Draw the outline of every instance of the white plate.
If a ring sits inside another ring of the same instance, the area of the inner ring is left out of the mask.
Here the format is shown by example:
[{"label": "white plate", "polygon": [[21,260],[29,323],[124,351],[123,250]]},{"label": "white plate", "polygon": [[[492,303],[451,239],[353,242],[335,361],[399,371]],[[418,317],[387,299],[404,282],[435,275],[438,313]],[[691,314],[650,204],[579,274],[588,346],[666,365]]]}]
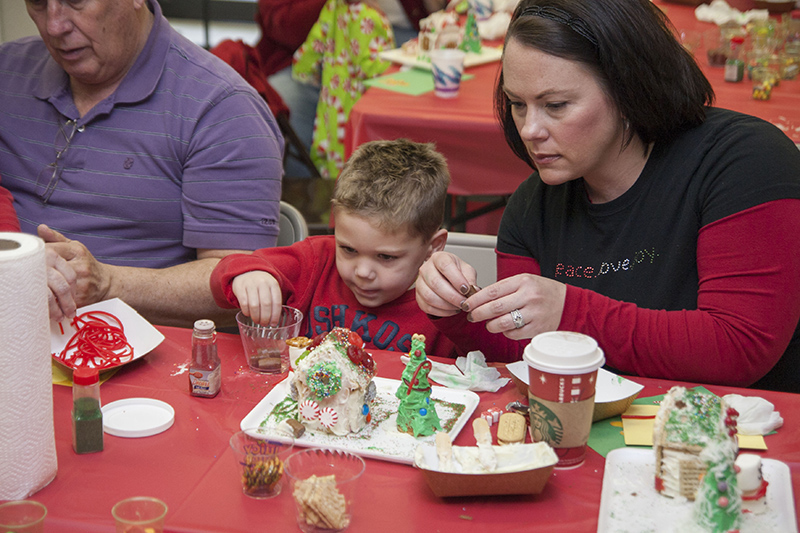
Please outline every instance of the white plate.
[{"label": "white plate", "polygon": [[[116,298],[79,308],[76,313],[78,315],[90,311],[100,310],[110,313],[117,317],[122,323],[126,339],[131,345],[133,349],[133,359],[110,367],[102,368],[105,370],[118,367],[138,359],[144,356],[160,344],[164,340],[165,336],[122,300]],[[51,323],[51,353],[60,353],[77,330],[66,319],[59,323]],[[74,368],[54,357],[53,360],[69,368]]]},{"label": "white plate", "polygon": [[[598,372],[595,397],[595,403],[607,403],[617,401],[631,396],[641,391],[645,387],[639,384],[601,368]],[[507,365],[507,369],[516,377],[524,383],[529,385],[528,364],[524,361],[518,361]]]},{"label": "white plate", "polygon": [[[413,465],[415,449],[420,442],[433,441],[433,436],[416,438],[409,434],[399,432],[396,427],[396,407],[400,402],[394,395],[400,384],[398,380],[376,377],[374,381],[376,385],[375,419],[381,417],[380,409],[391,414],[379,423],[370,423],[358,434],[347,436],[337,436],[308,430],[299,438],[294,440],[296,446],[332,448],[352,452],[365,457]],[[274,419],[266,420],[275,405],[286,398],[290,392],[291,375],[276,385],[251,411],[240,423],[242,430],[262,425],[269,431],[276,428],[277,423]],[[464,410],[458,417],[449,433],[452,441],[458,435],[478,405],[479,397],[475,392],[432,386],[431,398],[465,406]],[[454,418],[453,413],[437,402],[436,409],[442,423]]]},{"label": "white plate", "polygon": [[[690,532],[691,515],[693,503],[683,499],[672,499],[659,494],[654,488],[655,463],[654,452],[650,449],[619,448],[609,452],[606,460],[597,533],[638,532],[646,531],[656,533]],[[741,533],[798,533],[790,471],[786,464],[773,459],[762,459],[762,470],[764,478],[769,484],[767,493],[768,511],[760,515],[746,513],[742,515]]]},{"label": "white plate", "polygon": [[111,435],[129,438],[135,438],[151,436],[165,431],[173,425],[174,419],[174,409],[168,404],[159,400],[148,398],[130,398],[112,402],[102,407],[104,432]]},{"label": "white plate", "polygon": [[[391,50],[380,52],[379,57],[385,60],[404,65],[430,70],[431,66],[430,61],[420,60],[416,54],[408,54],[401,48],[397,48]],[[502,47],[490,47],[483,45],[480,53],[467,52],[465,56],[464,65],[467,68],[500,60],[502,56]]]}]

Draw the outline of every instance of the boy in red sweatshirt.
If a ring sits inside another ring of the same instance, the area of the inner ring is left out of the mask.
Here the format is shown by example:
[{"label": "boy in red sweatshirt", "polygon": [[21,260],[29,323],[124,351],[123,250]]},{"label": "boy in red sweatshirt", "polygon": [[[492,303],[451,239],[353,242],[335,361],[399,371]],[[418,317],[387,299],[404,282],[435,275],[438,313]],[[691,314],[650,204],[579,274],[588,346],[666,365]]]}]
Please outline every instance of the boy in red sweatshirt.
[{"label": "boy in red sweatshirt", "polygon": [[414,287],[420,266],[436,251],[443,250],[448,232],[441,228],[449,178],[446,161],[431,145],[402,140],[366,142],[353,153],[337,180],[332,200],[332,212],[335,222],[334,235],[312,236],[291,246],[256,250],[253,254],[236,254],[225,257],[211,273],[211,289],[217,304],[223,307],[239,307],[256,322],[269,325],[277,320],[282,303],[304,312],[303,335],[312,337],[338,326],[348,328],[360,335],[368,347],[403,352],[410,350],[412,334],[425,334],[429,355],[456,356],[454,344],[438,331],[416,304]]}]

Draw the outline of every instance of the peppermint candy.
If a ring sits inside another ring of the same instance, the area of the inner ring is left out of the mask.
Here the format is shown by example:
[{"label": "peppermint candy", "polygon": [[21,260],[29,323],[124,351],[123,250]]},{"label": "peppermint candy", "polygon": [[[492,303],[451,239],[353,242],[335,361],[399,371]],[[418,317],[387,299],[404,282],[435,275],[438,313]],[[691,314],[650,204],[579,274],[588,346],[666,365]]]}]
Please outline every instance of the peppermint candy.
[{"label": "peppermint candy", "polygon": [[319,405],[315,401],[308,399],[301,401],[299,406],[299,410],[300,414],[304,419],[309,420],[313,420],[317,418],[320,414]]},{"label": "peppermint candy", "polygon": [[338,414],[333,407],[328,406],[322,409],[319,414],[319,419],[321,424],[328,429],[330,429],[337,423],[338,419]]}]

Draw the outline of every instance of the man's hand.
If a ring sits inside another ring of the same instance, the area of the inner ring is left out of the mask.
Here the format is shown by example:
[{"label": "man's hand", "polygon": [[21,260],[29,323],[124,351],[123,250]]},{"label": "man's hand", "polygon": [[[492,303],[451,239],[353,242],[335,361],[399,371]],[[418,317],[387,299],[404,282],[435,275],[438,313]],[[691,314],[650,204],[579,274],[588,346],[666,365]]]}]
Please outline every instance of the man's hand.
[{"label": "man's hand", "polygon": [[65,318],[70,319],[74,317],[77,307],[74,293],[77,276],[75,272],[65,259],[47,245],[45,250],[47,271],[47,279],[49,291],[48,298],[49,314],[52,321],[59,322]]},{"label": "man's hand", "polygon": [[84,245],[78,241],[70,240],[57,231],[53,230],[46,225],[42,224],[37,227],[38,236],[45,241],[49,253],[55,253],[62,258],[75,274],[75,278],[70,284],[75,304],[79,307],[107,299],[111,281],[105,265],[96,260]]}]

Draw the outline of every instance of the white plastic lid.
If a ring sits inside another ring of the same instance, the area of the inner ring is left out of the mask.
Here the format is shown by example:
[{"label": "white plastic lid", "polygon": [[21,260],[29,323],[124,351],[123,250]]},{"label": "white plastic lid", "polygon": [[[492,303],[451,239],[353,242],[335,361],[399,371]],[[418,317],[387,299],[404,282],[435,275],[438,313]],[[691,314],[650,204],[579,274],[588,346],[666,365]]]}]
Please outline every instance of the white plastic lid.
[{"label": "white plastic lid", "polygon": [[539,371],[556,374],[576,375],[588,373],[601,367],[605,362],[604,353],[593,338],[581,333],[561,331],[554,331],[540,334],[533,338],[524,351],[523,358],[531,366]]},{"label": "white plastic lid", "polygon": [[173,425],[174,419],[174,409],[168,404],[159,400],[148,398],[129,398],[112,402],[102,407],[103,417],[103,425],[105,433],[116,436],[130,438],[147,437],[163,432]]}]

